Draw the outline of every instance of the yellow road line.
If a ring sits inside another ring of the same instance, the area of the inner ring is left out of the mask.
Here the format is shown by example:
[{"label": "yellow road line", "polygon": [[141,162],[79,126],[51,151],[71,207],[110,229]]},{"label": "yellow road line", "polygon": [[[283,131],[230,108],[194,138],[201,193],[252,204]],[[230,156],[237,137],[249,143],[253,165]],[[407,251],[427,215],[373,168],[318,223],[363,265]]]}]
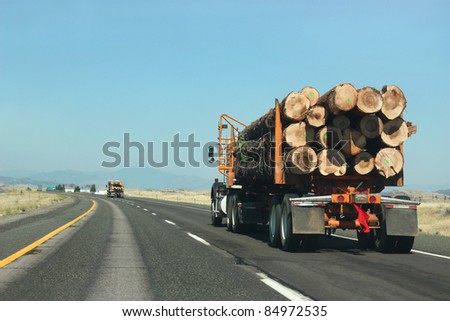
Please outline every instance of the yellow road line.
[{"label": "yellow road line", "polygon": [[64,225],[51,232],[45,236],[31,244],[20,250],[8,257],[0,261],[0,268],[2,268],[24,255],[48,240],[79,221],[90,213],[96,208],[97,202],[94,200],[92,200],[93,204],[90,209],[78,217]]}]

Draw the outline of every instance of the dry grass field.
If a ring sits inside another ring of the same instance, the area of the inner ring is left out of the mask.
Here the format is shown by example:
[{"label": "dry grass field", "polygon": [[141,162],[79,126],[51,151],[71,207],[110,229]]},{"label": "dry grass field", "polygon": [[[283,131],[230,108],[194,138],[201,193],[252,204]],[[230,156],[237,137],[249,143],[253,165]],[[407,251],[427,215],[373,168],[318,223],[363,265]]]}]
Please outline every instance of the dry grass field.
[{"label": "dry grass field", "polygon": [[422,203],[418,208],[418,212],[419,226],[420,232],[428,234],[435,234],[442,235],[450,237],[450,200],[445,202]]},{"label": "dry grass field", "polygon": [[129,196],[134,197],[139,197],[155,199],[171,201],[178,202],[183,202],[188,203],[209,205],[211,203],[210,196],[210,191],[206,190],[202,191],[178,190],[141,190],[129,189],[125,191],[125,197]]},{"label": "dry grass field", "polygon": [[0,215],[18,214],[26,212],[35,209],[47,207],[62,202],[68,197],[63,194],[39,192],[35,191],[30,191],[26,189],[9,189],[0,193]]}]

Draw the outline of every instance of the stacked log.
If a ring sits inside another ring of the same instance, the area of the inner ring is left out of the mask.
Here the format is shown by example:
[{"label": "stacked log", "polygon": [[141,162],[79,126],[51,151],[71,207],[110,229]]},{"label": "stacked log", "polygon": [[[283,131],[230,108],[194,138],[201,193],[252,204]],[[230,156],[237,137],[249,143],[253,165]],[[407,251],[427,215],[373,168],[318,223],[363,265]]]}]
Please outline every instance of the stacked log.
[{"label": "stacked log", "polygon": [[[358,89],[347,82],[334,87],[321,96],[315,87],[306,86],[298,92],[291,92],[280,103],[281,118],[283,133],[283,159],[285,163],[285,172],[294,175],[306,175],[315,174],[325,176],[332,175],[336,176],[351,175],[379,175],[386,179],[399,174],[403,168],[403,143],[412,135],[416,133],[416,126],[404,120],[402,115],[406,105],[406,99],[400,88],[394,85],[382,87],[381,91],[369,86]],[[261,154],[258,159],[264,159],[264,166],[273,167],[273,148],[268,147],[274,141],[275,115],[275,108],[271,108],[267,113],[252,123],[239,134],[239,142],[252,140],[260,143],[247,145],[253,148],[235,152],[237,162],[242,160],[238,153],[251,154],[256,148]],[[256,164],[258,157],[253,157],[246,168],[246,173],[256,169],[261,173],[274,173],[270,169],[264,170]],[[263,151],[261,146],[265,146]]]}]

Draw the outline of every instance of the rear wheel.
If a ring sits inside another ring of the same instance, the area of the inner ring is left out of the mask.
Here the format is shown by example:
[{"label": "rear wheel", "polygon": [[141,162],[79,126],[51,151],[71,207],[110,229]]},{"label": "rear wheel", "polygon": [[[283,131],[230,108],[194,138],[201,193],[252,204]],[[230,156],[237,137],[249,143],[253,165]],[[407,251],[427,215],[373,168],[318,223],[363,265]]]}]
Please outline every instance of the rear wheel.
[{"label": "rear wheel", "polygon": [[242,210],[241,206],[239,206],[239,200],[236,194],[235,200],[232,208],[231,215],[231,227],[233,232],[236,233],[241,233],[242,231],[242,224],[239,219],[240,215],[240,214]]},{"label": "rear wheel", "polygon": [[364,251],[369,249],[373,249],[374,247],[374,241],[373,232],[372,230],[368,233],[363,233],[358,231],[357,234],[358,241],[360,249]]},{"label": "rear wheel", "polygon": [[395,252],[398,253],[400,253],[407,254],[411,252],[414,243],[415,237],[413,236],[398,236],[397,239],[397,243],[395,248]]},{"label": "rear wheel", "polygon": [[233,194],[234,195],[228,195],[227,204],[227,209],[226,226],[228,231],[232,231],[232,211],[234,207],[234,203],[236,203],[236,200],[237,196]]},{"label": "rear wheel", "polygon": [[217,215],[215,212],[215,205],[214,201],[212,201],[211,206],[211,222],[213,226],[220,226],[222,223],[222,217],[218,216]]},{"label": "rear wheel", "polygon": [[391,253],[394,251],[396,243],[396,237],[394,236],[387,235],[386,224],[386,218],[384,206],[382,208],[383,213],[382,214],[382,220],[380,228],[375,230],[374,237],[374,246],[376,250],[385,253]]},{"label": "rear wheel", "polygon": [[280,241],[282,250],[291,252],[296,251],[299,247],[300,239],[298,235],[293,234],[292,225],[292,213],[291,204],[289,200],[291,198],[295,198],[299,196],[295,194],[286,194],[283,199],[281,207],[281,213],[280,236]]},{"label": "rear wheel", "polygon": [[281,212],[281,197],[277,195],[275,195],[272,199],[272,204],[270,213],[269,224],[269,245],[272,247],[279,247],[280,243],[280,234]]}]

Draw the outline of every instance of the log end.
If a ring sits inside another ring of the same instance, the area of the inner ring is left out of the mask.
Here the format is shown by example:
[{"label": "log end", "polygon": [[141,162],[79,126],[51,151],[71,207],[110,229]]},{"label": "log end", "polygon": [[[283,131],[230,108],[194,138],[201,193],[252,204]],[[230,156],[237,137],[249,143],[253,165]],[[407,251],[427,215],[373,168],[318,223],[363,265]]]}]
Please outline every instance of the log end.
[{"label": "log end", "polygon": [[380,136],[383,130],[383,124],[382,120],[378,117],[374,115],[365,115],[361,120],[359,126],[361,131],[367,138],[372,139],[373,139]]},{"label": "log end", "polygon": [[357,107],[361,112],[366,113],[375,113],[381,110],[383,103],[383,98],[380,92],[376,89],[372,87],[365,87],[358,90]]},{"label": "log end", "polygon": [[370,153],[363,151],[365,152],[362,152],[357,155],[356,156],[354,160],[354,169],[358,174],[362,175],[366,175],[373,171],[375,167],[375,163],[374,158]]},{"label": "log end", "polygon": [[397,118],[387,122],[383,126],[383,130],[381,134],[381,138],[384,143],[388,146],[392,147],[396,147],[406,141],[408,137],[408,128],[406,122],[401,118]]},{"label": "log end", "polygon": [[345,84],[341,84],[335,87],[330,94],[328,98],[328,103],[329,107],[332,112],[336,113],[340,111],[348,111],[353,109],[356,105],[358,96],[357,91],[353,85],[347,83]]},{"label": "log end", "polygon": [[307,86],[300,90],[299,93],[303,94],[304,95],[308,98],[310,102],[310,106],[312,106],[316,105],[319,99],[320,95],[317,89],[313,87]]},{"label": "log end", "polygon": [[307,115],[308,110],[310,106],[310,102],[308,98],[303,94],[295,92],[291,92],[283,101],[283,105],[282,108],[284,116],[290,120],[296,121],[300,121],[305,119]]},{"label": "log end", "polygon": [[383,107],[382,105],[381,111],[390,121],[402,115],[402,113],[406,106],[406,99],[401,89],[394,85],[389,86],[384,86],[382,89]]},{"label": "log end", "polygon": [[403,156],[400,151],[394,148],[382,148],[377,154],[375,158],[375,166],[379,174],[384,177],[387,178],[397,175],[402,170],[404,162]]},{"label": "log end", "polygon": [[319,171],[322,175],[327,176],[331,174],[337,176],[342,176],[346,174],[347,164],[345,158],[338,150],[330,149],[325,149],[320,152],[318,156],[318,167]]},{"label": "log end", "polygon": [[324,107],[320,106],[315,106],[311,108],[310,109],[307,116],[307,120],[308,124],[314,127],[320,127],[325,125],[327,117],[326,109]]}]

